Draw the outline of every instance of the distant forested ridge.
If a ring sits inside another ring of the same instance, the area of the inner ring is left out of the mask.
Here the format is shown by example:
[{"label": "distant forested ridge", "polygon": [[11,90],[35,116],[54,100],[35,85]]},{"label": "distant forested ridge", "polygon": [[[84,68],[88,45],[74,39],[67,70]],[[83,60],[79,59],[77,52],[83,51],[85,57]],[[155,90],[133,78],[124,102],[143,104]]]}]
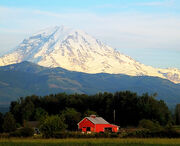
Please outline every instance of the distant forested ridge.
[{"label": "distant forested ridge", "polygon": [[[95,114],[102,117],[109,122],[116,124],[120,126],[137,126],[140,120],[144,119],[148,119],[154,121],[156,121],[162,125],[165,125],[172,122],[172,117],[168,108],[164,101],[160,100],[156,100],[155,95],[149,95],[146,93],[140,96],[133,92],[127,91],[120,91],[122,92],[111,93],[105,92],[92,95],[80,94],[68,94],[64,93],[54,94],[48,95],[43,97],[34,95],[25,97],[26,98],[20,98],[16,101],[11,102],[10,108],[10,112],[12,113],[15,118],[16,122],[22,124],[23,121],[36,120],[40,119],[41,116],[46,115],[57,115],[64,114],[66,118],[66,116],[75,115],[73,123],[75,124],[74,127],[77,127],[77,123],[84,117],[90,114]],[[73,125],[70,126],[72,129]],[[114,115],[114,111],[115,113],[115,118]]]},{"label": "distant forested ridge", "polygon": [[157,77],[141,76],[129,76],[121,74],[108,74],[104,73],[94,74],[90,74],[79,72],[69,71],[62,68],[50,68],[44,67],[28,62],[21,62],[21,63],[4,66],[0,67],[0,105],[8,104],[12,101],[17,99],[19,97],[23,97],[34,94],[40,96],[51,94],[56,94],[61,92],[65,92],[71,94],[77,93],[82,94],[89,94],[87,95],[95,94],[99,92],[109,92],[113,93],[117,91],[124,91],[128,90],[140,94],[140,95],[147,92],[150,94],[157,93],[157,99],[161,99],[165,101],[169,106],[174,106],[178,103],[180,103],[180,84],[175,84],[166,79],[162,79]]}]

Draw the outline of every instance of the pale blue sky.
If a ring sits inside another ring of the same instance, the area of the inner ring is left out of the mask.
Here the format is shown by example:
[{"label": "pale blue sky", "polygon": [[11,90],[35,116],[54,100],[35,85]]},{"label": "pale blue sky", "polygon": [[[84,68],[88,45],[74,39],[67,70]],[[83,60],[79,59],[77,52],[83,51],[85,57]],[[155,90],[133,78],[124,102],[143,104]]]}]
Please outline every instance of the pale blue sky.
[{"label": "pale blue sky", "polygon": [[40,30],[49,26],[62,25],[79,29],[81,29],[123,53],[129,55],[142,63],[156,67],[160,67],[164,68],[171,67],[175,67],[180,69],[180,0],[0,0],[0,55],[18,45],[23,39]]}]

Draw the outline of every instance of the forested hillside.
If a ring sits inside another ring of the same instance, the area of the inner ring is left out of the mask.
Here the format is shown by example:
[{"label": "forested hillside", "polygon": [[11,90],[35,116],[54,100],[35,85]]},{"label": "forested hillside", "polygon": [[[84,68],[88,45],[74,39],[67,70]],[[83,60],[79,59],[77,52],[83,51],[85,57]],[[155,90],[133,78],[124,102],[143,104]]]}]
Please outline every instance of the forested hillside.
[{"label": "forested hillside", "polygon": [[112,92],[128,90],[136,92],[140,95],[147,92],[150,94],[157,93],[157,99],[161,99],[165,101],[169,105],[167,106],[175,105],[180,102],[180,84],[175,84],[165,79],[157,78],[159,77],[138,76],[134,77],[120,74],[108,74],[104,73],[94,74],[89,74],[78,72],[69,71],[62,68],[48,68],[44,67],[28,62],[20,63],[2,67],[0,67],[0,104],[8,104],[12,101],[20,97],[23,97],[35,94],[39,96],[43,96],[49,94],[56,94],[61,92],[72,93],[89,94],[87,95],[95,94],[99,92]]}]

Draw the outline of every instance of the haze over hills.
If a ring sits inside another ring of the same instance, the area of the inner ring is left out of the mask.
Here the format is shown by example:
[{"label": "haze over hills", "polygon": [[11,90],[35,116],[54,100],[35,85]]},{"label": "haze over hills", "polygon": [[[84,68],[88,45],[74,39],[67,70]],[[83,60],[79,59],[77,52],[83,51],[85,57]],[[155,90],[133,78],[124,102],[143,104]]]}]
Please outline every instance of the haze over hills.
[{"label": "haze over hills", "polygon": [[175,105],[180,102],[180,84],[175,84],[167,79],[163,79],[158,77],[140,76],[131,76],[120,74],[106,74],[108,73],[89,74],[80,72],[70,71],[59,67],[55,68],[49,68],[40,66],[33,63],[26,62],[19,63],[0,67],[0,105],[4,104],[4,105],[8,104],[12,101],[17,99],[19,97],[23,97],[34,94],[42,96],[49,94],[53,94],[62,92],[71,93],[76,93],[95,94],[99,92],[112,92],[128,90],[139,93],[140,94],[148,92],[150,94],[156,93],[158,94],[157,98],[163,100],[170,106]]},{"label": "haze over hills", "polygon": [[180,70],[174,68],[168,69],[153,68],[153,67],[142,64],[112,48],[84,32],[80,30],[73,29],[62,26],[60,27],[59,26],[48,28],[34,34],[30,37],[23,40],[23,42],[19,44],[15,50],[10,53],[5,55],[0,58],[0,66],[3,66],[24,61],[28,61],[39,64],[41,66],[54,68],[55,67],[61,67],[68,70],[81,72],[88,73],[100,73],[123,74],[133,76],[154,76],[162,78],[167,79],[175,83],[180,83]]}]

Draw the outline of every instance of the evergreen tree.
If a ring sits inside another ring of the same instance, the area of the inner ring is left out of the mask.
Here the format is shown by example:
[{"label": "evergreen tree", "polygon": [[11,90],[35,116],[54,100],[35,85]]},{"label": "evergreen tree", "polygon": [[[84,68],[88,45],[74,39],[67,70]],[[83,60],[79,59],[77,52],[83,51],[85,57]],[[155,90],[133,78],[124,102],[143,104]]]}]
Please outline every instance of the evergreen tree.
[{"label": "evergreen tree", "polygon": [[61,115],[62,116],[64,117],[65,121],[65,122],[68,126],[68,130],[72,131],[76,131],[78,128],[77,129],[77,124],[81,119],[81,113],[77,112],[75,109],[71,108],[65,108],[67,109],[63,111]]},{"label": "evergreen tree", "polygon": [[175,123],[178,125],[180,125],[180,104],[177,104],[175,110]]},{"label": "evergreen tree", "polygon": [[48,116],[48,114],[45,110],[40,107],[35,110],[35,115],[34,116],[35,120],[39,121],[41,121],[39,122],[44,121],[42,120]]},{"label": "evergreen tree", "polygon": [[0,111],[0,133],[3,132],[3,126],[2,128],[3,122],[4,118],[3,120],[3,115]]},{"label": "evergreen tree", "polygon": [[9,112],[5,114],[4,119],[3,125],[2,125],[4,133],[5,132],[10,132],[15,131],[16,127],[16,123],[13,115]]}]

